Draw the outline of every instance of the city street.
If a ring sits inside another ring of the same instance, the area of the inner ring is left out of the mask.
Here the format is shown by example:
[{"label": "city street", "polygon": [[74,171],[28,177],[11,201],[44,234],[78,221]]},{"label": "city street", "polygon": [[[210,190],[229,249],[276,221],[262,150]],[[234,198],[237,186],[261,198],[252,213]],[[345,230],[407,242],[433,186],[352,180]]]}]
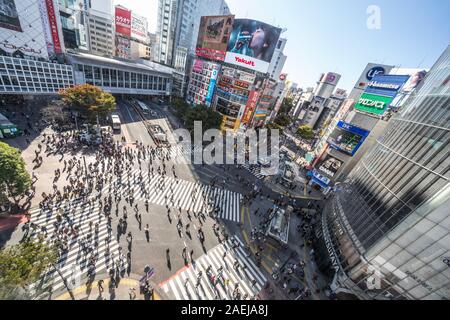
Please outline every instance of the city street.
[{"label": "city street", "polygon": [[[105,274],[115,269],[120,276],[142,275],[147,265],[155,270],[151,280],[166,298],[173,299],[198,298],[230,298],[235,284],[239,284],[242,291],[241,298],[264,297],[262,289],[270,282],[272,272],[282,263],[283,255],[275,257],[265,253],[261,263],[255,262],[248,235],[256,222],[249,219],[250,212],[256,210],[265,211],[273,206],[273,200],[284,198],[264,184],[261,176],[246,167],[239,168],[234,165],[195,165],[179,159],[190,155],[176,146],[157,150],[137,110],[124,101],[118,100],[118,113],[123,121],[121,133],[114,135],[113,147],[120,156],[109,157],[91,147],[52,153],[53,147],[45,145],[54,132],[47,127],[22,151],[28,167],[37,177],[34,186],[36,191],[27,214],[34,229],[25,232],[27,236],[47,238],[68,227],[77,226],[77,235],[69,240],[66,253],[62,256],[58,266],[62,274],[69,282]],[[63,190],[76,179],[82,178],[85,182],[88,175],[94,187],[87,196],[77,197],[73,195],[61,202],[54,202],[50,209],[40,207],[47,195],[57,190]],[[162,124],[167,131],[180,126],[168,107],[152,105],[159,118],[151,120]],[[220,267],[224,268],[221,285],[213,283],[214,290],[206,276],[200,279],[202,291],[195,290],[195,280],[200,271],[205,274],[209,264],[215,274]],[[52,284],[52,297],[65,290],[63,279],[54,271],[46,276],[47,284]],[[263,199],[249,207],[243,204],[244,197],[254,190],[255,184],[264,195]],[[44,149],[49,152],[41,166],[33,164],[33,155]],[[23,232],[18,227],[10,242],[19,241]],[[242,273],[234,268],[236,262],[246,270]],[[69,137],[65,140],[68,145],[79,145]],[[88,261],[92,256],[96,256],[93,268]],[[204,239],[201,243],[198,237],[200,229]],[[221,258],[225,251],[230,252],[226,259]],[[240,244],[239,248],[232,248],[234,243]],[[187,277],[189,284],[181,286]],[[20,137],[14,143],[21,144]]]}]

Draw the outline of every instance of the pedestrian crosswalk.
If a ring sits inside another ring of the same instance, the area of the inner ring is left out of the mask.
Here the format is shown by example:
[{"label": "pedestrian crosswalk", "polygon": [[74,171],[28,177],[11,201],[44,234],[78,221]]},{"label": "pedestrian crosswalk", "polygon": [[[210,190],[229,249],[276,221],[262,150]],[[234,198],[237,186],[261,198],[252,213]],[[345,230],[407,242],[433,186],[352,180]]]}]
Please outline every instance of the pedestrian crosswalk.
[{"label": "pedestrian crosswalk", "polygon": [[242,194],[225,189],[221,187],[213,187],[213,186],[157,174],[142,174],[142,180],[139,180],[139,174],[142,172],[138,169],[134,169],[123,174],[121,181],[121,188],[118,188],[123,194],[132,193],[134,198],[143,200],[146,199],[150,203],[162,206],[166,206],[177,209],[187,210],[198,213],[216,213],[218,218],[236,222],[240,222],[240,207],[242,198]]},{"label": "pedestrian crosswalk", "polygon": [[257,165],[251,165],[247,163],[246,163],[242,165],[243,168],[248,171],[252,173],[256,178],[261,180],[265,178],[266,177],[262,174],[261,173],[261,168]]},{"label": "pedestrian crosswalk", "polygon": [[[58,208],[51,210],[42,210],[38,208],[30,210],[30,221],[37,227],[29,233],[33,239],[43,239],[47,242],[52,242],[57,235],[67,234],[67,250],[65,254],[61,255],[56,265],[57,269],[67,281],[69,286],[77,287],[84,276],[88,275],[89,261],[94,255],[95,259],[91,272],[95,274],[106,269],[116,269],[124,273],[128,266],[117,241],[108,225],[106,217],[101,213],[98,201],[91,205],[83,206],[80,199],[60,204]],[[38,292],[39,283],[45,283],[45,287],[51,284],[52,292],[64,288],[64,281],[55,269],[51,269],[38,283],[31,285],[30,289],[32,293]],[[77,236],[70,232],[76,228],[78,232]],[[61,215],[60,224],[57,223],[57,215]],[[94,230],[97,223],[98,231]]]},{"label": "pedestrian crosswalk", "polygon": [[[162,283],[161,288],[172,300],[213,300],[250,299],[256,297],[265,285],[267,279],[257,266],[249,259],[242,242],[238,237],[234,236],[227,241],[215,247],[196,260],[186,269],[167,281]],[[233,242],[240,245],[233,250]],[[236,260],[240,265],[235,269]],[[210,267],[211,272],[207,272],[208,267]],[[235,290],[237,287],[239,295]],[[219,271],[221,267],[224,271]],[[202,275],[199,277],[200,271]]]}]

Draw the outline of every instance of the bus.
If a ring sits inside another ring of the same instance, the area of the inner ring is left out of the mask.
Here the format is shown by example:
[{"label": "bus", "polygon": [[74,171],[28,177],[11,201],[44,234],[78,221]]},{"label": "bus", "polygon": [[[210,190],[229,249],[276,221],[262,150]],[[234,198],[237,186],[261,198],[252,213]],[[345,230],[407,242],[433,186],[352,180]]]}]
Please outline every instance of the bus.
[{"label": "bus", "polygon": [[144,103],[138,100],[136,100],[137,104],[138,107],[143,114],[147,115],[149,114],[149,110],[148,106]]},{"label": "bus", "polygon": [[121,122],[119,116],[114,114],[114,115],[111,116],[112,122],[112,127],[113,131],[119,131],[120,133],[121,127]]},{"label": "bus", "polygon": [[9,121],[9,119],[4,116],[4,115],[0,113],[0,138],[12,138],[17,136],[21,133],[17,126]]}]

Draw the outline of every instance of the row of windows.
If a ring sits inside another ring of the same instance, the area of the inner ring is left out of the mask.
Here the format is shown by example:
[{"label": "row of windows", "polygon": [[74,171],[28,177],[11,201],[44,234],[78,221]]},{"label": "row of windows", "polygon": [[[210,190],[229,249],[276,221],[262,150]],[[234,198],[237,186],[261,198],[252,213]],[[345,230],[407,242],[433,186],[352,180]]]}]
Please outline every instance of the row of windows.
[{"label": "row of windows", "polygon": [[165,91],[170,81],[168,77],[152,76],[146,74],[127,72],[119,70],[96,67],[84,65],[77,65],[76,69],[84,73],[87,83],[94,83],[92,84],[108,87],[116,87],[131,88],[151,90]]}]

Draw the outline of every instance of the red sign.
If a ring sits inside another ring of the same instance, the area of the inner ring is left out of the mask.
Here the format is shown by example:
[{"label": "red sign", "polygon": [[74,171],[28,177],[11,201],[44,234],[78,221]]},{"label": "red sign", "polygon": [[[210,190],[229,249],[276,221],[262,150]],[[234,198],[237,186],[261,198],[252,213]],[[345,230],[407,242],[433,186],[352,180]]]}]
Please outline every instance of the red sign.
[{"label": "red sign", "polygon": [[239,88],[248,89],[249,87],[249,83],[243,81],[237,80],[235,80],[234,83],[235,86]]},{"label": "red sign", "polygon": [[60,41],[58,31],[57,21],[54,9],[53,0],[46,0],[46,6],[48,14],[49,23],[54,47],[54,50],[56,54],[61,54],[62,50]]},{"label": "red sign", "polygon": [[224,61],[225,59],[225,54],[227,54],[223,51],[216,50],[212,49],[204,48],[196,48],[196,55],[199,57],[203,57],[209,59],[221,61]]},{"label": "red sign", "polygon": [[115,8],[115,20],[116,32],[129,37],[131,36],[131,11],[128,10],[117,6]]},{"label": "red sign", "polygon": [[259,93],[256,91],[252,90],[250,93],[246,108],[242,117],[242,121],[240,121],[244,124],[248,124],[250,122],[250,118],[253,113],[254,109],[255,110],[258,99]]},{"label": "red sign", "polygon": [[279,80],[284,81],[286,78],[286,74],[280,74],[279,79]]},{"label": "red sign", "polygon": [[251,60],[247,60],[243,58],[237,57],[236,55],[235,60],[235,61],[243,64],[249,65],[255,67],[255,62]]}]

